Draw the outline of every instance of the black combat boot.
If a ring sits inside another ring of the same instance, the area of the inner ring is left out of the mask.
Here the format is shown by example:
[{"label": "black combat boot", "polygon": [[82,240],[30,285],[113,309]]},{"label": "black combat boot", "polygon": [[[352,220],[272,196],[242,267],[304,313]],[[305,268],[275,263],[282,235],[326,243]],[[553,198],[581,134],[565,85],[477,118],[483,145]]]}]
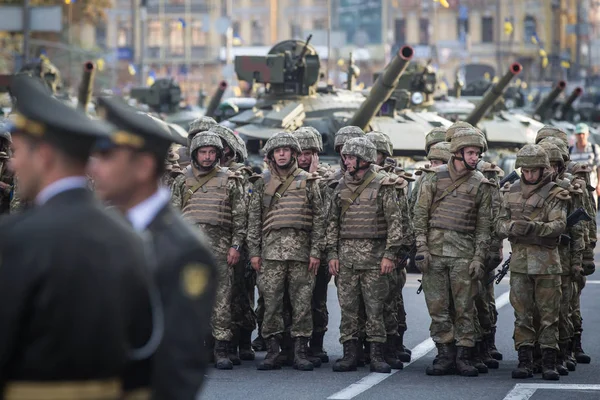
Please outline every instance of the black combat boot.
[{"label": "black combat boot", "polygon": [[267,350],[265,341],[263,337],[262,336],[262,324],[258,324],[258,336],[253,340],[251,345],[255,352],[256,351],[265,351]]},{"label": "black combat boot", "polygon": [[313,332],[311,337],[310,342],[309,354],[320,359],[322,363],[329,363],[329,358],[327,352],[323,348],[323,341],[325,332]]},{"label": "black combat boot", "polygon": [[456,366],[457,374],[463,376],[470,377],[474,377],[479,375],[478,369],[472,364],[472,354],[473,348],[461,346],[457,346],[456,362]]},{"label": "black combat boot", "polygon": [[238,354],[238,336],[239,336],[237,332],[235,332],[231,340],[228,345],[228,357],[234,366],[239,365],[241,365],[241,360]]},{"label": "black combat boot", "polygon": [[276,335],[271,337],[266,340],[267,353],[263,361],[257,365],[257,370],[267,370],[280,369],[281,365],[277,361],[279,353],[280,348],[279,341],[280,343],[279,337]]},{"label": "black combat boot", "polygon": [[403,343],[404,331],[399,331],[399,335],[396,339],[396,352],[398,359],[403,362],[407,363],[411,361],[411,351],[405,347]]},{"label": "black combat boot", "polygon": [[529,378],[533,377],[533,350],[531,346],[521,346],[518,350],[518,358],[519,362],[517,368],[512,371],[512,378],[517,379],[522,379]]},{"label": "black combat boot", "polygon": [[490,355],[496,360],[500,361],[503,359],[503,355],[497,349],[495,343],[496,327],[492,328],[490,333],[486,335],[484,339],[487,343]]},{"label": "black combat boot", "polygon": [[577,363],[573,355],[573,341],[571,338],[567,343],[567,348],[566,355],[565,364],[568,370],[572,372],[576,371],[576,367]]},{"label": "black combat boot", "polygon": [[539,343],[534,344],[533,353],[533,373],[536,374],[542,373],[542,352]]},{"label": "black combat boot", "polygon": [[363,340],[358,338],[356,348],[357,346],[357,366],[360,367],[365,367],[366,365],[365,352],[364,353]]},{"label": "black combat boot", "polygon": [[357,371],[357,358],[358,340],[349,340],[343,343],[343,358],[336,360],[331,369],[335,372],[342,372]]},{"label": "black combat boot", "polygon": [[250,361],[255,360],[255,353],[252,347],[251,343],[251,339],[252,331],[247,330],[243,329],[240,329],[238,346],[239,348],[239,356],[241,360],[246,361]]},{"label": "black combat boot", "polygon": [[557,355],[556,368],[556,369],[560,376],[568,376],[569,372],[565,364],[566,358],[567,346],[567,342],[559,342],[559,351]]},{"label": "black combat boot", "polygon": [[444,344],[436,343],[438,353],[433,362],[433,365],[426,368],[426,375],[439,376],[446,375],[455,373],[455,350],[453,344]]},{"label": "black combat boot", "polygon": [[279,353],[277,360],[278,364],[285,366],[293,366],[294,356],[294,344],[290,334],[286,332],[283,334],[283,338],[281,342],[281,350]]},{"label": "black combat boot", "polygon": [[371,360],[371,343],[366,340],[366,338],[365,337],[362,341],[363,347],[365,364],[370,364]]},{"label": "black combat boot", "polygon": [[499,368],[499,364],[498,360],[494,359],[489,352],[488,343],[484,340],[480,342],[478,342],[479,347],[480,345],[479,352],[480,356],[484,364],[490,369],[497,369]]},{"label": "black combat boot", "polygon": [[542,350],[542,378],[545,380],[559,380],[560,376],[556,369],[557,351],[553,349],[546,348]]},{"label": "black combat boot", "polygon": [[471,359],[472,365],[476,368],[479,373],[488,373],[488,369],[487,365],[483,362],[480,352],[481,345],[480,347],[481,342],[476,342],[474,347],[471,350]]},{"label": "black combat boot", "polygon": [[383,353],[384,344],[376,342],[370,342],[370,372],[386,373],[390,373],[391,369],[390,365],[384,360]]},{"label": "black combat boot", "polygon": [[228,356],[228,350],[231,343],[227,341],[223,341],[217,340],[215,342],[214,354],[215,364],[215,368],[223,370],[229,370],[233,369],[233,364]]},{"label": "black combat boot", "polygon": [[396,347],[396,340],[397,336],[388,335],[386,339],[386,343],[384,346],[384,359],[387,364],[389,364],[392,369],[403,369],[403,364],[401,360],[397,358]]},{"label": "black combat boot", "polygon": [[313,364],[307,359],[308,343],[309,338],[303,337],[298,337],[294,339],[294,357],[293,368],[303,371],[312,371],[314,368]]},{"label": "black combat boot", "polygon": [[589,364],[591,361],[591,357],[585,353],[582,347],[582,337],[580,333],[574,335],[573,340],[573,351],[575,359],[578,363],[585,364]]}]

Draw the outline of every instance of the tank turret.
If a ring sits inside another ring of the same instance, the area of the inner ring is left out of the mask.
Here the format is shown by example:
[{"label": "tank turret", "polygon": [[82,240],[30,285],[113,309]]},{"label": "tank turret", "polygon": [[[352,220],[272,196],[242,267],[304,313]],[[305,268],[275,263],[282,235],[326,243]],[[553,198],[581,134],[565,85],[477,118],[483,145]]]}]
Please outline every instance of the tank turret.
[{"label": "tank turret", "polygon": [[382,106],[388,99],[392,95],[400,77],[406,68],[414,53],[412,47],[408,46],[403,46],[389,64],[385,70],[377,79],[365,100],[354,114],[348,125],[352,125],[357,126],[364,130],[369,124],[371,120],[380,110]]},{"label": "tank turret", "polygon": [[566,82],[562,80],[557,83],[557,84],[547,96],[542,100],[533,113],[533,117],[537,119],[542,121],[546,119],[546,115],[548,111],[558,96],[563,92],[566,87]]},{"label": "tank turret", "polygon": [[95,72],[95,68],[94,64],[90,60],[83,65],[82,79],[79,87],[78,94],[78,107],[85,112],[87,111],[87,106],[91,100],[92,95]]},{"label": "tank turret", "polygon": [[515,76],[521,72],[522,66],[518,63],[513,63],[505,75],[495,84],[490,89],[471,113],[464,120],[472,125],[475,125],[484,117],[487,112],[501,96],[504,90]]},{"label": "tank turret", "polygon": [[164,78],[160,79],[157,79],[150,88],[131,88],[130,96],[139,102],[148,105],[153,111],[161,113],[173,113],[179,111],[179,105],[182,99],[181,94],[181,90],[178,84],[173,79]]},{"label": "tank turret", "polygon": [[221,102],[226,89],[228,85],[226,81],[221,81],[214,94],[211,98],[206,110],[205,116],[210,117],[214,117],[216,111],[218,107]]}]

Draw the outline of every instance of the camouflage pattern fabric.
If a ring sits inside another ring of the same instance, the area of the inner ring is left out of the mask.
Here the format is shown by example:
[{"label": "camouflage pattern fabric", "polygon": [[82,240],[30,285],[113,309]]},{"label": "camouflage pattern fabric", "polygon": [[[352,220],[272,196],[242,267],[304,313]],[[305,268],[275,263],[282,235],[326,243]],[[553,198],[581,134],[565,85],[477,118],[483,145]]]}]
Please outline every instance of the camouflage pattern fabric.
[{"label": "camouflage pattern fabric", "polygon": [[388,294],[384,301],[383,315],[386,333],[389,336],[396,336],[398,333],[398,307],[397,309],[398,293],[400,292],[398,270],[394,269],[390,274],[387,274],[388,282]]},{"label": "camouflage pattern fabric", "polygon": [[406,269],[402,268],[398,270],[398,293],[396,305],[397,309],[396,316],[397,314],[398,328],[398,332],[404,332],[407,330],[406,315],[402,291],[406,283],[407,275]]},{"label": "camouflage pattern fabric", "polygon": [[587,278],[584,276],[579,276],[578,279],[572,279],[572,296],[571,305],[572,319],[573,331],[574,335],[581,335],[582,331],[583,331],[582,324],[583,319],[582,318],[580,303],[581,293],[585,285]]},{"label": "camouflage pattern fabric", "polygon": [[331,279],[331,276],[327,266],[322,264],[319,268],[318,272],[315,278],[315,285],[312,298],[312,307],[313,331],[316,333],[326,332],[329,320],[329,315],[327,307],[327,295],[328,285]]},{"label": "camouflage pattern fabric", "polygon": [[231,299],[232,287],[233,269],[227,263],[226,258],[220,257],[221,258],[217,258],[218,278],[218,287],[216,292],[216,296],[211,319],[212,334],[215,340],[224,341],[230,341],[233,337],[231,329]]},{"label": "camouflage pattern fabric", "polygon": [[572,299],[574,294],[573,291],[573,282],[571,276],[563,275],[561,278],[561,291],[562,295],[559,310],[559,324],[558,328],[559,334],[559,341],[566,341],[572,338],[574,334],[572,316]]}]

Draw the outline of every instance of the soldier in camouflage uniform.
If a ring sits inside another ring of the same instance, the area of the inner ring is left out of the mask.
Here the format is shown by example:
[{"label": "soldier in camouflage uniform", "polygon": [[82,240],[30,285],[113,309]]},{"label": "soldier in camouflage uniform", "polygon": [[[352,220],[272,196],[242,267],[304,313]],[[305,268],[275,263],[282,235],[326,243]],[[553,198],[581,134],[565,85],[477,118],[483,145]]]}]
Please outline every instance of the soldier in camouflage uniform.
[{"label": "soldier in camouflage uniform", "polygon": [[265,311],[262,332],[267,344],[267,356],[258,366],[259,371],[281,368],[277,361],[282,334],[285,329],[282,312],[285,288],[287,282],[292,308],[291,336],[294,340],[294,369],[311,370],[315,367],[307,358],[308,342],[313,330],[311,308],[311,302],[315,279],[320,263],[324,240],[323,204],[318,184],[318,175],[305,172],[297,166],[297,158],[301,151],[297,139],[290,133],[280,132],[269,139],[264,147],[269,169],[255,180],[249,207],[248,226],[248,243],[252,266],[258,273],[257,284],[264,298]]},{"label": "soldier in camouflage uniform", "polygon": [[330,273],[338,277],[338,296],[341,310],[340,341],[343,345],[344,357],[333,364],[333,370],[342,372],[356,370],[358,361],[359,317],[360,301],[364,302],[366,314],[366,339],[370,344],[370,368],[372,372],[388,373],[392,370],[383,357],[383,351],[386,340],[386,329],[384,321],[384,304],[389,291],[389,280],[385,275],[391,273],[394,269],[402,241],[401,216],[394,187],[395,182],[383,174],[375,171],[371,166],[376,160],[376,148],[367,138],[360,137],[346,140],[341,152],[346,168],[343,179],[337,184],[331,200],[327,233],[327,250]]},{"label": "soldier in camouflage uniform", "polygon": [[[448,164],[437,168],[423,176],[414,212],[414,224],[417,247],[417,266],[423,273],[423,289],[432,322],[430,328],[431,335],[438,349],[438,355],[432,366],[426,369],[427,375],[442,375],[450,373],[456,368],[461,376],[478,376],[478,370],[472,363],[472,352],[475,345],[475,311],[474,298],[477,288],[477,281],[483,277],[485,258],[489,247],[491,210],[490,184],[476,168],[481,153],[485,146],[484,140],[474,128],[461,128],[455,132],[450,146],[451,158]],[[455,355],[454,341],[457,347]]]},{"label": "soldier in camouflage uniform", "polygon": [[167,157],[165,160],[165,171],[161,179],[161,184],[166,187],[170,188],[178,175],[182,174],[183,172],[178,162],[179,158],[178,150],[180,146],[176,145],[171,145],[168,152]]},{"label": "soldier in camouflage uniform", "polygon": [[233,335],[231,329],[232,322],[231,307],[233,268],[239,261],[241,256],[241,247],[246,236],[247,206],[245,195],[243,191],[243,179],[241,175],[221,168],[219,162],[223,148],[220,137],[211,130],[197,135],[192,140],[190,149],[192,162],[186,172],[175,179],[172,192],[172,204],[181,211],[184,218],[204,231],[213,254],[217,262],[219,276],[217,294],[211,322],[213,335],[215,342],[214,351],[215,367],[219,369],[230,369],[234,366],[227,355]]},{"label": "soldier in camouflage uniform", "polygon": [[190,151],[189,151],[193,137],[199,133],[208,131],[212,127],[218,124],[214,119],[210,117],[203,116],[191,122],[188,131],[188,147],[182,146],[178,149],[178,155],[180,156],[179,163],[180,167],[183,169],[187,168],[190,164]]},{"label": "soldier in camouflage uniform", "polygon": [[[566,203],[570,198],[569,193],[552,181],[552,172],[547,153],[538,145],[526,145],[517,153],[516,168],[521,168],[521,179],[511,186],[509,192],[504,195],[501,210],[496,222],[496,233],[500,237],[509,239],[512,249],[512,256],[510,266],[510,300],[515,312],[515,326],[514,335],[515,347],[518,352],[519,364],[512,374],[513,378],[521,379],[533,376],[533,349],[536,339],[542,350],[542,378],[548,380],[559,380],[556,364],[558,347],[562,268],[558,247],[558,239],[566,230]],[[539,314],[539,326],[537,330],[533,322],[536,309]]]},{"label": "soldier in camouflage uniform", "polygon": [[[446,141],[446,133],[447,129],[444,127],[437,127],[428,132],[425,138],[425,150],[426,154],[429,154],[431,147],[438,143]],[[409,202],[409,207],[411,214],[415,204],[418,192],[418,180],[413,187],[410,195]],[[416,171],[418,176],[422,175],[420,169]],[[432,164],[429,165],[432,166]]]}]

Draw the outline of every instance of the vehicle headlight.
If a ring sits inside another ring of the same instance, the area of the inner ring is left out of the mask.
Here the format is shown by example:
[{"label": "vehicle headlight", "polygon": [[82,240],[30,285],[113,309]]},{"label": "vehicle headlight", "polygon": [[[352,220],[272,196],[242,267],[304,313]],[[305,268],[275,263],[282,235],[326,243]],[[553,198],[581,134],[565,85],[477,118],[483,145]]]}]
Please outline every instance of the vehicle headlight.
[{"label": "vehicle headlight", "polygon": [[424,97],[422,93],[420,92],[414,92],[411,96],[411,100],[413,104],[418,105],[422,103],[423,103]]}]

